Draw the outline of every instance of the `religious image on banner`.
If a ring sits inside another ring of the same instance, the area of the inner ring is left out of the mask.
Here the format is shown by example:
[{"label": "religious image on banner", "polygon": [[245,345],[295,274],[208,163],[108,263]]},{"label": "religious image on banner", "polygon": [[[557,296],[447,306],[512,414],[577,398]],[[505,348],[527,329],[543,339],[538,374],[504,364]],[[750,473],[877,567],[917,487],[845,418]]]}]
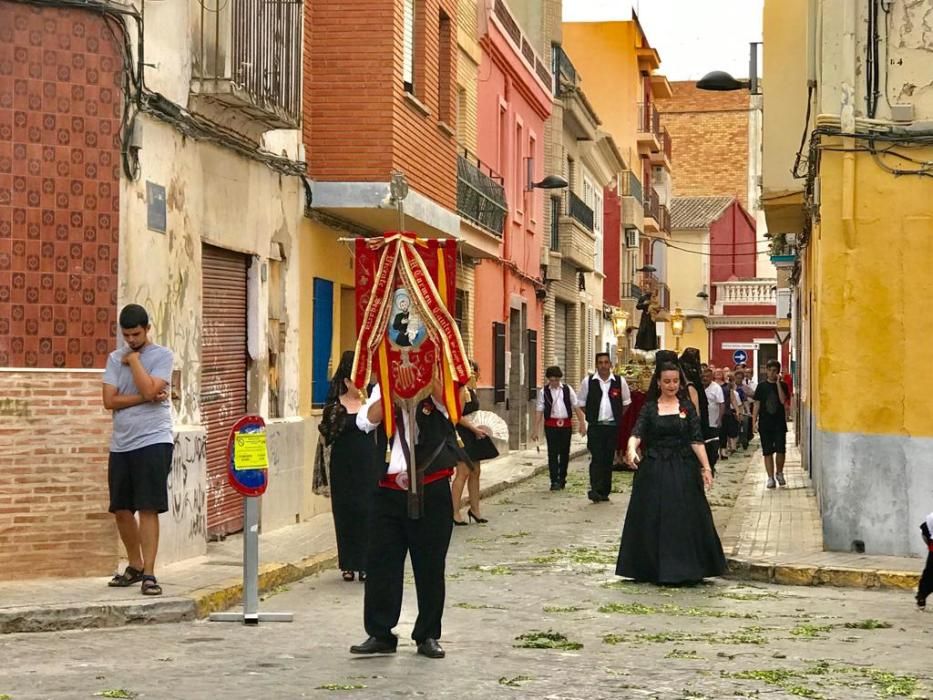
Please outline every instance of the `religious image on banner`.
[{"label": "religious image on banner", "polygon": [[412,411],[418,402],[432,396],[437,376],[443,384],[444,403],[452,423],[456,424],[460,417],[459,388],[469,380],[470,370],[460,334],[450,310],[454,304],[457,254],[457,242],[420,239],[411,232],[391,232],[381,237],[360,239],[355,242],[356,306],[357,327],[359,331],[352,380],[357,387],[366,386],[373,372],[382,389],[384,426],[389,437],[395,433],[395,407]]}]

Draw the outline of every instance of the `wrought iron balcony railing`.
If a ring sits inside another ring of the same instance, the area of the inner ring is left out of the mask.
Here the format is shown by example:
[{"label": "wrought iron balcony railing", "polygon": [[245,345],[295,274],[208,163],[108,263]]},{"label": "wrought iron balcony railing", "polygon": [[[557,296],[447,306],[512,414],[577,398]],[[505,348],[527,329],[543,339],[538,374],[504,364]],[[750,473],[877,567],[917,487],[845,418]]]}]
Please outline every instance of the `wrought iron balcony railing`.
[{"label": "wrought iron balcony railing", "polygon": [[664,205],[659,205],[659,218],[657,220],[661,231],[670,232],[671,222],[670,213],[668,207]]},{"label": "wrought iron balcony railing", "polygon": [[594,212],[582,199],[570,190],[567,194],[567,210],[570,216],[581,224],[591,233],[594,229]]},{"label": "wrought iron balcony railing", "polygon": [[502,237],[507,210],[507,203],[502,178],[480,161],[466,153],[458,155],[458,173],[457,204],[460,215],[498,237]]},{"label": "wrought iron balcony railing", "polygon": [[641,182],[637,175],[632,171],[626,171],[622,176],[622,196],[629,196],[634,197],[640,204],[643,200],[643,190]]},{"label": "wrought iron balcony railing", "polygon": [[661,127],[661,131],[660,136],[662,151],[669,162],[671,161],[672,155],[672,140],[669,132],[666,127]]},{"label": "wrought iron balcony railing", "polygon": [[553,44],[552,58],[554,81],[554,92],[555,96],[560,97],[572,93],[577,87],[578,78],[576,70],[572,62],[560,44]]},{"label": "wrought iron balcony railing", "polygon": [[301,81],[303,18],[303,1],[269,2],[265,0],[230,0],[221,4],[191,0],[193,22],[194,52],[192,71],[192,92],[212,98],[274,128],[296,127],[300,122],[302,90]]},{"label": "wrought iron balcony railing", "polygon": [[652,103],[638,103],[638,133],[651,133],[660,136],[660,118],[659,114]]},{"label": "wrought iron balcony railing", "polygon": [[649,187],[647,196],[644,199],[644,213],[646,217],[651,217],[660,224],[660,211],[661,207],[659,197],[656,191],[653,187]]}]

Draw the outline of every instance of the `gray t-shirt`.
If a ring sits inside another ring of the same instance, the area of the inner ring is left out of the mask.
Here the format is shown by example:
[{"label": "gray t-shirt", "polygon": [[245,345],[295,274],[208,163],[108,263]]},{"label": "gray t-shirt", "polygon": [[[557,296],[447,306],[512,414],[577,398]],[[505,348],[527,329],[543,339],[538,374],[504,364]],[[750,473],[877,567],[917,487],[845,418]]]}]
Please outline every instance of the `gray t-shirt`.
[{"label": "gray t-shirt", "polygon": [[[166,400],[160,403],[149,402],[113,411],[113,429],[110,450],[114,452],[127,452],[155,444],[174,443],[170,401]],[[140,394],[134,382],[130,367],[122,363],[122,358],[130,349],[126,347],[110,353],[102,382],[116,387],[118,395]],[[151,343],[145,346],[140,354],[140,360],[146,372],[152,377],[163,380],[170,386],[174,354],[167,348]]]}]

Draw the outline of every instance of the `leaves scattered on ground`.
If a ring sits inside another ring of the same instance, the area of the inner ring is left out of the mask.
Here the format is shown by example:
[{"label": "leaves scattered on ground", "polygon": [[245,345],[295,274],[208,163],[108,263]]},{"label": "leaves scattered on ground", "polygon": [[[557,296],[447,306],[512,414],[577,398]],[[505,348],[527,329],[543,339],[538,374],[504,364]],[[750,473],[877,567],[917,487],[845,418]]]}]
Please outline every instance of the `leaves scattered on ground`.
[{"label": "leaves scattered on ground", "polygon": [[758,627],[750,627],[732,632],[715,632],[701,633],[679,632],[660,632],[654,633],[640,632],[623,635],[611,634],[604,635],[603,642],[607,644],[632,643],[702,642],[713,644],[747,644],[762,645],[767,643],[766,638],[761,634],[762,628]]},{"label": "leaves scattered on ground", "polygon": [[868,630],[879,629],[887,629],[892,627],[892,624],[887,622],[874,619],[868,619],[854,622],[848,622],[844,624],[844,628],[855,629],[864,629]]},{"label": "leaves scattered on ground", "polygon": [[513,533],[507,533],[499,536],[503,539],[518,539],[528,537],[532,533],[525,531],[521,531]]},{"label": "leaves scattered on ground", "polygon": [[675,648],[668,653],[664,658],[677,659],[699,659],[701,658],[697,652],[693,650],[686,650],[678,648]]},{"label": "leaves scattered on ground", "polygon": [[552,630],[543,631],[537,630],[533,630],[514,638],[517,643],[512,646],[519,648],[546,649],[573,650],[578,650],[584,648],[582,643],[569,640],[566,635]]},{"label": "leaves scattered on ground", "polygon": [[[840,686],[848,688],[863,686],[867,680],[880,698],[899,697],[917,698],[920,687],[917,678],[872,668],[837,666],[822,660],[802,671],[787,669],[751,670],[736,672],[721,672],[722,677],[744,680],[754,680],[779,688],[792,695],[819,700],[826,696],[804,684],[808,677],[818,676],[820,686]],[[852,676],[857,674],[863,679],[861,683]]]},{"label": "leaves scattered on ground", "polygon": [[504,676],[499,678],[498,682],[501,685],[509,687],[521,687],[522,684],[533,680],[533,678],[529,676],[520,675],[510,678]]},{"label": "leaves scattered on ground", "polygon": [[509,566],[501,564],[493,565],[482,565],[476,564],[462,568],[465,571],[474,571],[489,574],[495,576],[511,575],[513,572]]},{"label": "leaves scattered on ground", "polygon": [[488,609],[493,610],[507,610],[504,606],[489,604],[478,604],[466,602],[461,602],[453,605],[453,607],[457,608],[475,610],[484,610]]},{"label": "leaves scattered on ground", "polygon": [[581,611],[586,609],[578,606],[545,606],[542,610],[546,613],[572,613]]},{"label": "leaves scattered on ground", "polygon": [[95,693],[95,697],[100,697],[114,699],[120,699],[131,700],[137,697],[137,693],[136,692],[124,689],[110,689]]},{"label": "leaves scattered on ground", "polygon": [[817,625],[806,623],[802,623],[794,627],[789,633],[797,638],[806,639],[826,639],[825,635],[833,629],[833,625]]},{"label": "leaves scattered on ground", "polygon": [[673,604],[665,604],[658,606],[648,605],[637,603],[610,603],[597,608],[600,613],[615,613],[629,615],[652,615],[657,614],[666,615],[696,617],[746,619],[758,619],[757,615],[750,613],[742,613],[712,608],[686,608]]},{"label": "leaves scattered on ground", "polygon": [[367,686],[362,684],[351,684],[327,683],[316,687],[316,689],[332,691],[349,691],[363,689],[367,688]]}]

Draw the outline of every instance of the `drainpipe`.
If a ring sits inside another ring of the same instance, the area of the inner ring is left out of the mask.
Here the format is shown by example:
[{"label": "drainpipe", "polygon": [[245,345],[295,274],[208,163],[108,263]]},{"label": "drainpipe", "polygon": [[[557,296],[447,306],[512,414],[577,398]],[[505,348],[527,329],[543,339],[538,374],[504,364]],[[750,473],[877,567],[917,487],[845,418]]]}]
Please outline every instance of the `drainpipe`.
[{"label": "drainpipe", "polygon": [[[842,76],[840,114],[841,128],[844,133],[855,133],[855,104],[856,52],[857,48],[856,33],[858,22],[858,3],[843,2],[843,33],[841,45],[841,56]],[[856,158],[854,150],[856,143],[853,137],[843,137],[843,148],[848,150],[843,153],[842,174],[842,218],[843,236],[847,250],[855,247],[855,225],[854,218]]]}]

